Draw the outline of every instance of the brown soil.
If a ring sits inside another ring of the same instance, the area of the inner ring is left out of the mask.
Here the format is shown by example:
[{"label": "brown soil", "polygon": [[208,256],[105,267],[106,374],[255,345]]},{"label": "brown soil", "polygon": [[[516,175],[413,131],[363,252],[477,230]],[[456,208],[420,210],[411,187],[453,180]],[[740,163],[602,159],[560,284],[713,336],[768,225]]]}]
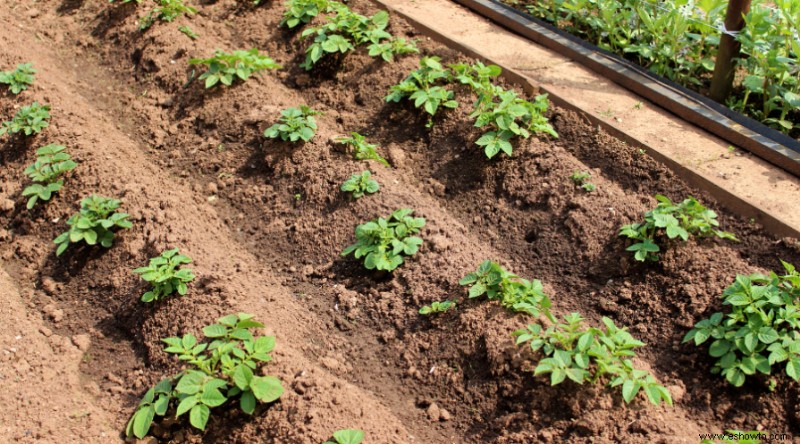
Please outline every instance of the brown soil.
[{"label": "brown soil", "polygon": [[[740,236],[742,243],[706,241],[672,246],[657,266],[634,263],[615,232],[652,206],[655,192],[679,199],[690,193],[716,208],[712,199],[680,182],[666,168],[568,113],[554,108],[551,117],[561,138],[554,141],[531,139],[517,146],[514,157],[488,161],[472,143],[476,136],[465,106],[440,118],[431,130],[412,108],[383,102],[384,93],[418,64],[418,56],[386,64],[357,51],[327,73],[306,75],[298,66],[304,47],[297,34],[278,28],[283,6],[273,2],[257,8],[244,1],[199,2],[199,15],[138,32],[136,6],[76,0],[46,1],[32,5],[14,0],[0,14],[1,67],[32,61],[38,70],[36,86],[19,96],[0,96],[0,117],[33,100],[53,105],[51,126],[28,143],[4,138],[0,150],[0,258],[1,375],[6,384],[0,395],[0,442],[110,442],[122,439],[121,431],[145,389],[180,366],[163,352],[159,338],[198,331],[221,315],[241,310],[255,314],[279,340],[269,372],[282,378],[287,391],[280,401],[249,417],[233,410],[215,412],[204,434],[183,423],[154,428],[161,442],[319,443],[341,428],[363,428],[369,443],[698,442],[697,434],[733,428],[800,434],[797,388],[784,379],[774,393],[755,382],[737,391],[709,372],[712,363],[704,350],[679,344],[692,323],[721,307],[717,296],[736,274],[778,268],[779,258],[798,263],[800,254],[795,240],[773,238],[756,226],[721,213],[722,226]],[[567,383],[554,387],[528,373],[530,355],[514,345],[509,333],[531,321],[493,304],[465,300],[458,310],[433,319],[416,314],[420,305],[445,298],[465,299],[458,280],[488,257],[525,277],[542,279],[559,315],[578,310],[594,322],[607,315],[648,343],[637,361],[672,390],[676,406],[654,408],[641,399],[626,407],[616,391]],[[427,218],[422,251],[389,277],[373,275],[338,253],[352,241],[354,225],[403,207]],[[56,259],[52,242],[83,197],[93,193],[121,198],[135,223],[108,250],[74,247]],[[192,73],[188,58],[254,46],[268,53],[286,68],[229,88],[205,91],[197,80],[184,87]],[[130,271],[170,246],[192,256],[197,279],[187,296],[145,306],[137,301],[146,286]],[[35,148],[47,143],[64,143],[79,162],[60,195],[29,213],[20,194],[28,182],[21,170],[33,160]],[[314,141],[295,147],[260,136],[283,108],[304,103],[324,112]],[[379,144],[395,168],[355,161],[332,139],[355,130]],[[368,167],[382,185],[381,193],[352,202],[337,190],[343,179]],[[585,194],[567,178],[575,170],[591,170],[598,191]],[[448,63],[465,57],[423,38],[422,53],[439,55]],[[390,30],[397,35],[417,36],[414,30],[395,17]],[[187,23],[202,37],[192,42],[176,29]],[[357,0],[350,7],[364,13],[375,12],[373,4]],[[461,90],[458,99],[467,104],[472,99]]]}]

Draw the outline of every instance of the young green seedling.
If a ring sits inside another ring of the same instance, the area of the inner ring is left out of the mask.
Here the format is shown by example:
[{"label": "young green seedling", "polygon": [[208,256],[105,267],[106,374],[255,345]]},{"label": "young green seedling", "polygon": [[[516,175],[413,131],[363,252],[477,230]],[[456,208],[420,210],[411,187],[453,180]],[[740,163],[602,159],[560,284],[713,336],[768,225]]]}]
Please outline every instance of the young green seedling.
[{"label": "young green seedling", "polygon": [[187,256],[179,254],[179,249],[172,249],[162,252],[159,256],[151,258],[148,266],[135,269],[133,273],[140,274],[142,279],[148,282],[152,283],[152,289],[143,294],[141,298],[142,302],[150,302],[160,300],[176,292],[181,296],[185,295],[188,289],[187,284],[192,281],[195,277],[191,269],[185,268],[179,268],[184,264],[192,263],[192,259]]},{"label": "young green seedling", "polygon": [[77,165],[65,151],[65,147],[60,145],[51,144],[40,148],[37,152],[37,160],[25,169],[24,173],[29,176],[34,183],[23,190],[22,195],[26,197],[30,196],[27,205],[27,209],[32,209],[39,200],[47,201],[51,198],[52,194],[57,192],[63,187],[63,180],[58,178],[62,175],[74,169]]},{"label": "young green seedling", "polygon": [[31,135],[40,133],[45,128],[49,126],[50,112],[50,105],[39,105],[37,101],[32,104],[27,106],[23,106],[15,115],[11,121],[4,122],[0,128],[0,137],[6,133],[15,134],[22,132],[26,137]]},{"label": "young green seedling", "polygon": [[280,23],[280,26],[285,26],[291,29],[303,24],[309,23],[318,14],[331,11],[330,1],[326,0],[290,0],[285,3],[286,9],[284,13],[283,18]]},{"label": "young green seedling", "polygon": [[198,78],[205,81],[205,88],[211,88],[220,83],[226,86],[231,86],[235,79],[247,80],[252,75],[264,70],[271,69],[278,69],[283,68],[272,59],[267,56],[260,55],[258,49],[254,48],[249,50],[237,50],[232,53],[226,53],[220,50],[216,50],[213,57],[206,59],[191,58],[189,63],[193,65],[205,65],[208,69]]},{"label": "young green seedling", "polygon": [[440,106],[447,108],[456,108],[459,104],[454,99],[454,93],[444,88],[441,84],[451,83],[453,79],[452,74],[442,66],[438,57],[423,57],[420,62],[420,68],[411,72],[407,78],[398,84],[390,87],[390,93],[384,98],[388,102],[398,102],[406,98],[414,102],[416,108],[422,107],[430,116],[427,127],[433,126],[433,119]]},{"label": "young green seedling", "polygon": [[403,38],[394,38],[390,40],[372,44],[368,46],[368,54],[373,57],[380,56],[384,61],[389,62],[393,61],[395,55],[403,55],[415,53],[419,53],[418,49],[415,41],[408,41]]},{"label": "young green seedling", "polygon": [[588,181],[591,176],[591,174],[587,172],[576,171],[569,177],[573,182],[587,192],[591,192],[595,190],[596,186]]},{"label": "young green seedling", "polygon": [[110,248],[113,243],[115,229],[129,229],[133,224],[127,220],[130,216],[125,213],[115,212],[120,206],[120,201],[113,199],[93,195],[82,200],[80,212],[71,217],[67,222],[69,229],[53,240],[57,247],[56,255],[59,256],[66,250],[70,243],[77,243],[83,241],[90,245],[94,245],[98,243],[105,248]]},{"label": "young green seedling", "polygon": [[338,143],[346,144],[353,148],[353,157],[357,160],[375,160],[384,165],[390,168],[390,165],[387,160],[380,156],[377,152],[378,145],[367,143],[365,137],[356,132],[352,132],[350,137],[345,137],[337,139]]},{"label": "young green seedling", "polygon": [[443,313],[447,311],[452,308],[452,310],[456,308],[456,301],[444,300],[446,301],[435,301],[430,304],[432,305],[426,305],[420,308],[419,313],[422,315],[426,315],[439,313]]},{"label": "young green seedling", "polygon": [[551,385],[556,385],[568,379],[580,384],[587,381],[594,384],[604,381],[608,387],[620,387],[624,401],[629,404],[642,389],[652,404],[658,405],[662,402],[672,406],[671,394],[648,372],[634,368],[631,358],[637,357],[633,349],[645,345],[640,341],[636,340],[623,328],[619,328],[607,317],[602,318],[605,329],[584,326],[584,318],[577,313],[573,313],[564,317],[565,324],[559,323],[546,329],[536,323],[513,333],[517,344],[530,343],[531,351],[543,354],[544,358],[539,361],[534,371],[534,375],[550,374]]},{"label": "young green seedling", "polygon": [[538,95],[532,103],[519,97],[515,91],[495,87],[491,94],[484,94],[480,96],[470,117],[476,119],[474,126],[480,128],[489,126],[493,129],[482,135],[475,143],[483,147],[486,155],[490,159],[502,151],[509,156],[513,154],[512,138],[519,137],[527,139],[531,133],[537,134],[546,133],[554,137],[559,137],[544,115],[549,105],[546,94]]},{"label": "young green seedling", "polygon": [[392,271],[405,262],[403,257],[415,255],[424,241],[420,238],[415,236],[425,224],[425,219],[410,217],[414,210],[408,209],[399,209],[392,213],[388,219],[380,218],[357,226],[355,231],[356,243],[349,246],[340,254],[345,257],[353,253],[356,259],[364,258],[364,266],[370,270]]},{"label": "young green seedling", "polygon": [[283,141],[297,142],[299,140],[306,142],[310,141],[316,133],[317,127],[316,121],[313,116],[322,114],[313,110],[307,106],[303,105],[298,108],[291,108],[281,111],[281,117],[278,122],[264,132],[264,136],[268,138],[276,138],[280,137]]},{"label": "young green seedling", "polygon": [[281,381],[273,376],[260,376],[259,365],[273,360],[269,353],[275,348],[275,336],[254,337],[250,329],[263,328],[263,324],[253,320],[253,314],[239,313],[220,318],[217,322],[204,328],[203,333],[209,342],[199,342],[193,334],[163,339],[167,346],[165,352],[178,355],[178,359],[186,363],[187,368],[175,376],[163,380],[155,387],[148,390],[126,427],[126,436],[143,439],[148,433],[156,416],[165,416],[171,411],[177,419],[188,412],[190,425],[204,431],[212,410],[238,398],[238,404],[242,411],[249,415],[253,414],[257,403],[270,403],[276,401],[284,392]]},{"label": "young green seedling", "polygon": [[699,321],[684,337],[683,343],[691,341],[698,346],[710,340],[709,353],[716,361],[711,373],[719,374],[735,387],[744,385],[746,377],[760,373],[771,376],[773,365],[781,364],[787,375],[796,381],[800,381],[800,302],[800,275],[792,264],[781,261],[787,274],[780,276],[771,271],[768,276],[763,274],[737,275],[734,283],[722,292],[723,306],[731,306],[727,314],[720,312],[714,313],[710,318]]},{"label": "young green seedling", "polygon": [[195,32],[190,28],[191,27],[186,26],[181,26],[177,29],[191,39],[195,40],[200,36]]},{"label": "young green seedling", "polygon": [[30,63],[19,64],[15,70],[11,71],[0,71],[0,84],[8,85],[9,91],[13,94],[18,94],[33,84],[36,71]]},{"label": "young green seedling", "polygon": [[334,441],[327,441],[323,444],[359,444],[363,441],[364,437],[364,432],[360,430],[354,429],[345,429],[336,431],[333,435]]},{"label": "young green seedling", "polygon": [[554,320],[549,310],[551,302],[548,296],[544,294],[541,282],[535,279],[531,281],[521,278],[509,272],[503,267],[497,263],[488,260],[481,263],[475,272],[470,273],[460,280],[459,285],[470,286],[468,297],[473,298],[479,297],[485,294],[488,300],[499,300],[503,306],[516,312],[524,312],[536,317],[543,313],[548,319]]},{"label": "young green seedling", "polygon": [[694,197],[689,197],[679,204],[675,204],[665,196],[658,195],[654,196],[658,202],[656,208],[644,214],[644,222],[626,225],[621,228],[619,235],[638,241],[626,249],[635,252],[634,258],[639,261],[658,261],[659,257],[657,253],[661,251],[661,247],[656,243],[656,238],[665,234],[668,239],[680,238],[684,241],[688,240],[690,236],[703,237],[715,236],[724,239],[737,241],[736,237],[731,233],[716,229],[719,225],[716,213],[702,205]]},{"label": "young green seedling", "polygon": [[157,19],[168,23],[173,21],[181,15],[192,15],[198,13],[195,8],[185,5],[182,0],[157,0],[158,6],[156,7],[145,16],[140,19],[140,30],[145,30],[152,26]]},{"label": "young green seedling", "polygon": [[365,171],[353,175],[341,185],[341,191],[351,193],[354,199],[358,199],[367,194],[372,194],[378,192],[380,187],[377,181],[371,179],[371,171]]}]

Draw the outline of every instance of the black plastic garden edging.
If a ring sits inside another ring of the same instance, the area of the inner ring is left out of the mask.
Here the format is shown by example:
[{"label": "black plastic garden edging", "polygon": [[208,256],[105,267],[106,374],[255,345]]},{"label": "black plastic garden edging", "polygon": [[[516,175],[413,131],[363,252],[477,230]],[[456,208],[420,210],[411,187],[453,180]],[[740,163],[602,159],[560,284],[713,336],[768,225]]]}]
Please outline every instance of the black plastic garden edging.
[{"label": "black plastic garden edging", "polygon": [[524,37],[561,55],[566,56],[682,118],[718,136],[795,175],[800,177],[800,142],[755,120],[738,113],[710,99],[651,72],[646,69],[531,16],[495,0],[452,0]]}]

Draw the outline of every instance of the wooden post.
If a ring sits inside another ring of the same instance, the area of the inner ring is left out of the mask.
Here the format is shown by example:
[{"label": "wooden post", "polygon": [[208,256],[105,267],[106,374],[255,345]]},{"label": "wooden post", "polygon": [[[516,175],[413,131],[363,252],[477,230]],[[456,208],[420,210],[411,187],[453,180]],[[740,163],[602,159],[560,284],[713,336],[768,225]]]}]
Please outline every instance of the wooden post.
[{"label": "wooden post", "polygon": [[[716,59],[714,72],[709,93],[710,98],[723,104],[730,94],[732,89],[735,71],[735,65],[733,59],[739,56],[740,48],[740,43],[733,37],[726,33],[722,33],[719,48]],[[725,29],[730,32],[738,32],[745,26],[744,15],[750,10],[751,0],[730,0],[727,8],[726,17],[724,23]]]}]

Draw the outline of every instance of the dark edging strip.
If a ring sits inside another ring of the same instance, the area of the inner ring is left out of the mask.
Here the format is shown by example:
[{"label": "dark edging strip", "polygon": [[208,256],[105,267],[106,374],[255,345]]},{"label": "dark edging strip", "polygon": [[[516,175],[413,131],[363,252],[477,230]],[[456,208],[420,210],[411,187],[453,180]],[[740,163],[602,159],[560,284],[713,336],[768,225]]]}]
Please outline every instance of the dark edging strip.
[{"label": "dark edging strip", "polygon": [[491,59],[470,46],[442,35],[437,30],[425,25],[381,0],[370,0],[379,7],[398,15],[423,34],[444,45],[458,50],[471,57],[500,66],[503,71],[501,76],[510,82],[520,85],[527,94],[547,93],[550,101],[558,107],[578,113],[592,125],[603,129],[606,133],[623,141],[632,147],[646,149],[648,154],[656,160],[664,164],[691,186],[707,191],[723,206],[745,218],[752,218],[769,232],[778,236],[800,238],[800,232],[792,226],[755,206],[733,193],[659,152],[654,148],[597,117],[587,113],[579,107],[542,87],[533,85],[528,77],[517,72],[512,68]]},{"label": "dark edging strip", "polygon": [[492,0],[453,0],[458,3],[535,42],[577,62],[684,119],[736,145],[746,149],[761,158],[795,175],[800,177],[800,142],[755,120],[733,111],[728,108],[675,83],[659,76],[610,52],[595,46],[511,7]]}]

